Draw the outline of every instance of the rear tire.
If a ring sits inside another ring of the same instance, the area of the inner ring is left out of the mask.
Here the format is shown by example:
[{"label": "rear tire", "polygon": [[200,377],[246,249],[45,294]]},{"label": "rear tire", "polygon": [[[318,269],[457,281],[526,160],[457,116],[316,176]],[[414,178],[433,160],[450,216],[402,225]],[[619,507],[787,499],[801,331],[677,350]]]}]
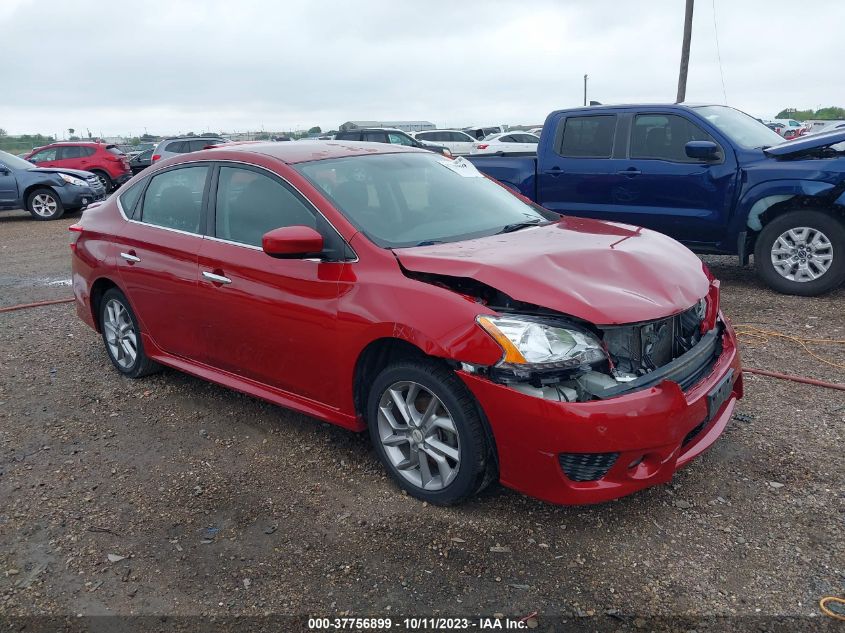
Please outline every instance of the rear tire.
[{"label": "rear tire", "polygon": [[125,295],[119,289],[111,288],[104,293],[99,303],[99,322],[106,351],[112,363],[118,371],[131,378],[139,378],[160,370],[160,365],[147,357],[144,350],[140,327]]},{"label": "rear tire", "polygon": [[95,171],[93,172],[103,185],[105,189],[106,194],[111,193],[115,188],[114,182],[112,180],[109,175],[101,171]]},{"label": "rear tire", "polygon": [[764,226],[756,241],[755,250],[755,267],[760,278],[771,288],[780,293],[804,296],[815,296],[831,291],[845,282],[845,223],[833,214],[815,210],[798,210],[777,217]]},{"label": "rear tire", "polygon": [[374,380],[367,403],[367,420],[371,439],[379,458],[395,482],[412,496],[436,505],[454,505],[479,492],[494,479],[494,460],[479,411],[473,396],[457,376],[447,366],[433,360],[423,358],[401,361],[387,367]]},{"label": "rear tire", "polygon": [[40,221],[55,220],[61,218],[65,210],[60,198],[53,190],[45,187],[36,189],[28,195],[26,205],[28,210],[35,219]]}]

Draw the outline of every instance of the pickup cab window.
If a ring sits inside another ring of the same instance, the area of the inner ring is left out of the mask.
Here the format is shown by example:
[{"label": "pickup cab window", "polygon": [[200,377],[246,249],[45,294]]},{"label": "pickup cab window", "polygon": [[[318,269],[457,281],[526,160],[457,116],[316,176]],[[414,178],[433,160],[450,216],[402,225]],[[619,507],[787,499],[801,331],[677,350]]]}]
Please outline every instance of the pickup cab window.
[{"label": "pickup cab window", "polygon": [[686,156],[685,145],[691,141],[715,141],[709,134],[687,119],[678,115],[668,114],[642,114],[636,116],[631,131],[630,158],[662,160],[674,162],[699,162]]},{"label": "pickup cab window", "polygon": [[564,157],[581,158],[610,158],[612,153],[614,137],[616,126],[616,115],[596,115],[594,116],[575,116],[566,118],[558,154]]}]

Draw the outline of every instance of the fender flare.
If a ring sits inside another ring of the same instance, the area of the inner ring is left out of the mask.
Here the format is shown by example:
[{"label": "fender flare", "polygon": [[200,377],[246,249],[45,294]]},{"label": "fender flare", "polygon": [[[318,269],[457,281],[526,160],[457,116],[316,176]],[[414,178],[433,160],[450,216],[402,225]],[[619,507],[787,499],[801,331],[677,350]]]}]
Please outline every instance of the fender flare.
[{"label": "fender flare", "polygon": [[[835,189],[835,185],[825,182],[800,179],[792,179],[764,182],[756,185],[744,193],[739,203],[740,214],[745,216],[747,229],[757,232],[762,229],[761,215],[772,206],[791,199],[797,196],[820,198]],[[845,199],[845,193],[836,200],[836,204],[842,204]]]}]

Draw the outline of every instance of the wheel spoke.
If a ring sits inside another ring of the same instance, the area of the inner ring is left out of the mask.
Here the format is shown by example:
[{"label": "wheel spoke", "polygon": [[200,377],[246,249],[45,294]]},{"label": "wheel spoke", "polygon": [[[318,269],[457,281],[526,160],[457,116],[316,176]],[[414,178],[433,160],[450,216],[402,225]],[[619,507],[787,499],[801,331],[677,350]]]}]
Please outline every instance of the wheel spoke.
[{"label": "wheel spoke", "polygon": [[389,391],[395,407],[399,412],[404,421],[407,425],[411,419],[407,404],[400,390],[392,388]]},{"label": "wheel spoke", "polygon": [[437,439],[426,439],[426,445],[428,449],[428,452],[433,458],[435,454],[441,454],[455,462],[459,462],[459,453],[457,449],[444,443]]},{"label": "wheel spoke", "polygon": [[420,451],[418,454],[419,465],[422,487],[425,488],[431,483],[432,477],[430,466],[428,462],[428,458],[426,453]]},{"label": "wheel spoke", "polygon": [[399,433],[398,432],[381,439],[382,443],[386,446],[397,446],[410,443],[410,439],[407,434]]},{"label": "wheel spoke", "polygon": [[426,455],[433,459],[438,469],[441,481],[441,485],[448,485],[452,474],[452,470],[444,456],[428,447],[425,451]]}]

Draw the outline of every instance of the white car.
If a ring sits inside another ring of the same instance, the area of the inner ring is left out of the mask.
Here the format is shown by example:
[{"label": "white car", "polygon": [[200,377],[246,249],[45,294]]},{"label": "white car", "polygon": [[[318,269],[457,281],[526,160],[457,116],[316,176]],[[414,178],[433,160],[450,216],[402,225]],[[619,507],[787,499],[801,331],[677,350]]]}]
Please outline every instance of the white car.
[{"label": "white car", "polygon": [[477,140],[468,134],[464,132],[456,130],[426,130],[410,134],[425,145],[431,144],[448,148],[454,155],[468,155]]},{"label": "white car", "polygon": [[528,130],[528,133],[532,134],[539,137],[541,133],[543,128],[541,127],[537,127],[539,128],[533,128]]},{"label": "white car", "polygon": [[535,135],[524,132],[507,132],[503,133],[491,134],[475,144],[472,149],[471,154],[475,155],[482,154],[503,154],[526,153],[536,153],[538,144],[540,139]]}]

